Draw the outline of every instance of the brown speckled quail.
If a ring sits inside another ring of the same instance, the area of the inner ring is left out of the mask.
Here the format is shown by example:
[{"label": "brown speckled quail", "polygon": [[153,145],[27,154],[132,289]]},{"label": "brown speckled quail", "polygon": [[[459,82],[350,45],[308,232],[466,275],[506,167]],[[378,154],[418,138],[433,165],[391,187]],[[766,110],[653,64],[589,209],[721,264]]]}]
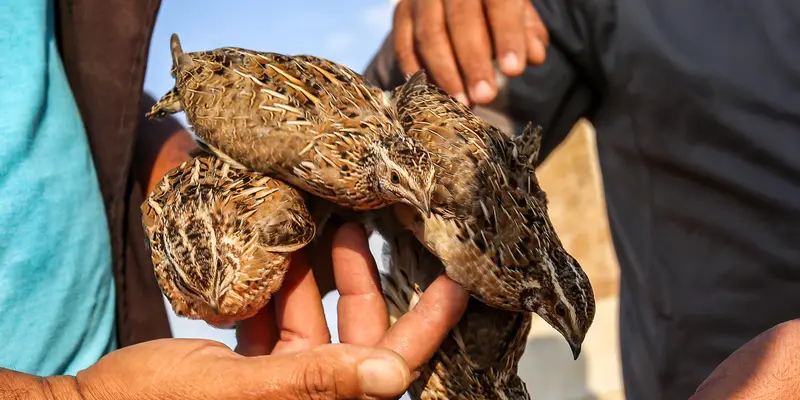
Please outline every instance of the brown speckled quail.
[{"label": "brown speckled quail", "polygon": [[[409,393],[413,399],[430,400],[526,400],[530,398],[525,384],[517,374],[518,363],[525,349],[532,318],[532,313],[507,311],[490,307],[473,298],[469,302],[466,312],[460,321],[451,331],[429,361],[420,368],[420,377],[409,387]],[[444,269],[441,262],[423,246],[409,231],[391,232],[383,231],[386,241],[384,251],[389,267],[389,273],[382,276],[382,286],[392,322],[413,308],[422,293]]]},{"label": "brown speckled quail", "polygon": [[436,176],[431,204],[431,215],[427,216],[401,204],[394,207],[398,218],[444,265],[448,276],[462,285],[476,298],[490,306],[510,311],[534,311],[565,337],[577,359],[584,338],[594,318],[595,300],[590,281],[578,263],[564,248],[549,219],[545,194],[538,185],[534,168],[540,145],[540,132],[529,125],[522,137],[512,139],[474,114],[466,107],[429,82],[424,71],[419,71],[393,92],[392,97],[401,122],[409,136],[420,141],[430,152]]},{"label": "brown speckled quail", "polygon": [[197,157],[168,172],[141,206],[143,224],[158,283],[178,316],[204,320],[210,324],[222,327],[252,316],[268,302],[272,294],[279,289],[289,265],[291,253],[304,247],[314,238],[315,228],[300,192],[285,183],[261,174],[236,168],[213,156],[206,155]]},{"label": "brown speckled quail", "polygon": [[184,54],[177,36],[173,34],[171,44],[175,87],[160,100],[148,114],[151,119],[183,110],[197,138],[210,151],[229,162],[272,176],[314,195],[341,206],[359,210],[374,209],[398,202],[406,203],[428,214],[433,171],[428,153],[419,143],[405,134],[383,92],[367,84],[363,77],[349,69],[325,59],[304,55],[290,56],[231,47]]}]

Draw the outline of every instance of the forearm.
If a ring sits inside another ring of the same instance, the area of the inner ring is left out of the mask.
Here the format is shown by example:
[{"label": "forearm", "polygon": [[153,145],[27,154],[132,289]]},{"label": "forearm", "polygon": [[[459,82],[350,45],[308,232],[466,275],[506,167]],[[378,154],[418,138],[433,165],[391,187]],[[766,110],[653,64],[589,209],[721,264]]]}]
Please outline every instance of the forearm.
[{"label": "forearm", "polygon": [[76,379],[72,376],[65,376],[41,377],[1,368],[0,369],[0,400],[19,400],[23,399],[28,400],[81,400],[85,399],[81,392]]},{"label": "forearm", "polygon": [[800,398],[800,319],[795,319],[780,324],[759,335],[740,348],[719,365],[699,387],[690,400],[708,400],[725,399],[729,400],[748,399],[793,400]]}]

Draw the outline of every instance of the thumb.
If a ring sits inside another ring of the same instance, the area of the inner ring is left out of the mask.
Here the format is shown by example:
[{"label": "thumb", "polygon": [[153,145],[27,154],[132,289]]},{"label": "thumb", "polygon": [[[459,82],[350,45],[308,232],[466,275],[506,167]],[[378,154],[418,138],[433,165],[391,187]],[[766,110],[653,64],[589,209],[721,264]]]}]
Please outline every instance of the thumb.
[{"label": "thumb", "polygon": [[258,392],[257,398],[282,399],[349,399],[369,397],[400,397],[411,383],[411,376],[408,366],[398,354],[383,348],[341,344],[328,344],[299,352],[272,356],[264,356],[233,360],[229,362],[237,363],[236,370],[246,376],[239,375],[237,385],[249,384],[248,392]]}]

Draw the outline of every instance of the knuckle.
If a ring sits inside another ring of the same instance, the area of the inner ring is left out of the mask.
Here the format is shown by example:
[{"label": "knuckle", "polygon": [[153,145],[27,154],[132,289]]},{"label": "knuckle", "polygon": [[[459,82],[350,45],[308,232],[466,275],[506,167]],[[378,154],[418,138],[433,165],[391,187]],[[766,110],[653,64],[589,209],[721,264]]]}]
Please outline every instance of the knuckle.
[{"label": "knuckle", "polygon": [[448,26],[455,30],[462,29],[473,29],[475,24],[482,22],[485,26],[486,22],[484,16],[484,4],[481,4],[481,0],[464,0],[460,1],[451,1],[446,8],[446,13]]},{"label": "knuckle", "polygon": [[443,24],[439,24],[430,23],[426,24],[416,24],[414,28],[415,32],[415,36],[417,40],[421,43],[441,42],[447,36],[447,32]]},{"label": "knuckle", "polygon": [[466,80],[472,85],[482,80],[491,81],[492,75],[492,65],[490,56],[484,56],[480,58],[476,56],[471,57],[466,57],[461,64]]},{"label": "knuckle", "polygon": [[324,362],[316,357],[313,361],[307,362],[298,371],[295,378],[295,398],[299,399],[316,400],[331,399],[336,398],[337,392],[336,368],[334,363]]}]

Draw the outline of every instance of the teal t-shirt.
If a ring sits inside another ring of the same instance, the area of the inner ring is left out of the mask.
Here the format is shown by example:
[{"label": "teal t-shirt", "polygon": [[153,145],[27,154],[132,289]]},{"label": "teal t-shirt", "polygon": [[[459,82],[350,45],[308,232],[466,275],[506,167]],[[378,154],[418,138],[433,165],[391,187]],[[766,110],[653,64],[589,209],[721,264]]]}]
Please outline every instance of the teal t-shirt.
[{"label": "teal t-shirt", "polygon": [[73,374],[89,366],[116,346],[114,284],[111,266],[110,239],[102,197],[82,121],[64,71],[55,41],[53,6],[49,0],[1,0],[0,5],[0,367],[41,375]]}]

